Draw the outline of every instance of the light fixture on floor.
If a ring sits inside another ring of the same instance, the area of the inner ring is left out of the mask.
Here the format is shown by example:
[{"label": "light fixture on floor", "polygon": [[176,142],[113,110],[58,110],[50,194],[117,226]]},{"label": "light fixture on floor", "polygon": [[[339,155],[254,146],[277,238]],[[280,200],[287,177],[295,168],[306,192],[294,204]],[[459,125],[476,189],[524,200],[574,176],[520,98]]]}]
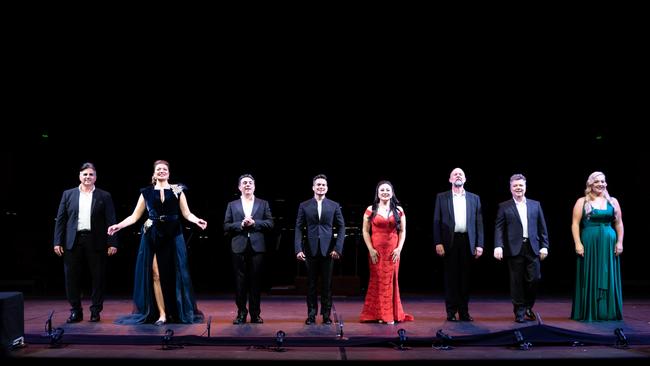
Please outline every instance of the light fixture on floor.
[{"label": "light fixture on floor", "polygon": [[617,348],[628,348],[629,346],[628,341],[624,333],[622,328],[617,328],[614,330],[614,334],[615,334],[617,338],[615,346]]},{"label": "light fixture on floor", "polygon": [[167,329],[165,333],[162,338],[162,349],[165,350],[171,350],[181,348],[184,346],[176,344],[173,341],[174,331],[171,329]]},{"label": "light fixture on floor", "polygon": [[338,316],[335,314],[336,321],[337,327],[337,331],[336,338],[340,340],[345,340],[348,338],[344,337],[344,322],[342,316]]},{"label": "light fixture on floor", "polygon": [[407,334],[405,329],[401,328],[397,331],[398,337],[398,342],[396,346],[394,348],[401,351],[410,349],[411,348],[405,346],[405,342],[406,343],[408,339]]},{"label": "light fixture on floor", "polygon": [[450,345],[450,344],[453,339],[450,335],[446,334],[442,329],[439,329],[436,333],[436,338],[433,345],[433,348],[440,350],[450,350],[454,348]]},{"label": "light fixture on floor", "polygon": [[174,331],[171,329],[167,329],[164,336],[162,338],[162,348],[165,350],[169,349],[171,343],[173,339]]},{"label": "light fixture on floor", "polygon": [[61,343],[62,338],[64,333],[64,329],[59,327],[50,332],[50,348],[58,348],[62,346]]},{"label": "light fixture on floor", "polygon": [[516,343],[520,350],[528,350],[532,349],[532,343],[526,341],[522,334],[520,330],[515,330],[514,333]]},{"label": "light fixture on floor", "polygon": [[277,331],[275,340],[276,342],[276,346],[273,350],[277,352],[285,352],[286,350],[283,346],[286,335],[285,331],[280,330],[278,331]]}]

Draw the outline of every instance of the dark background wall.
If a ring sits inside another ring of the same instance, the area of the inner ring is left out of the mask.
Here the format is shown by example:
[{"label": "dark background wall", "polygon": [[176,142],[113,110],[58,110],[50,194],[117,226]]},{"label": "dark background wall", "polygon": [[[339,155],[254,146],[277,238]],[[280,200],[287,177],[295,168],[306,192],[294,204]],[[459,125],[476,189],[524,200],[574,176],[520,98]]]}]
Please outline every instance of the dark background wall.
[{"label": "dark background wall", "polygon": [[[391,179],[408,215],[408,231],[399,279],[403,291],[442,294],[442,261],[434,255],[431,230],[433,200],[437,192],[449,189],[448,174],[457,165],[467,173],[467,189],[482,196],[487,250],[474,269],[474,292],[507,293],[507,269],[492,257],[493,226],[497,203],[510,198],[508,180],[514,172],[528,176],[528,197],[542,201],[551,240],[550,256],[543,264],[543,292],[569,295],[573,284],[575,258],[570,230],[572,206],[583,193],[586,178],[594,170],[606,172],[611,194],[621,201],[626,231],[622,268],[626,293],[650,294],[646,257],[645,213],[650,205],[647,193],[647,143],[639,125],[647,121],[646,96],[638,91],[648,84],[647,57],[635,40],[632,22],[618,30],[607,21],[574,30],[544,23],[538,32],[520,32],[495,25],[465,34],[458,28],[420,29],[417,23],[403,29],[385,24],[372,31],[345,29],[305,32],[278,24],[268,27],[204,29],[202,24],[153,33],[111,23],[84,31],[62,23],[46,29],[30,19],[7,38],[4,79],[3,127],[0,137],[0,246],[0,283],[5,288],[25,287],[34,294],[63,294],[63,264],[51,249],[54,220],[62,191],[77,185],[78,166],[90,160],[98,167],[98,186],[112,192],[120,220],[133,210],[140,188],[149,183],[154,159],[170,160],[172,181],[187,184],[190,210],[209,221],[207,233],[187,230],[195,288],[203,294],[230,293],[233,287],[228,247],[221,226],[226,203],[238,196],[237,177],[246,172],[256,176],[258,196],[269,200],[278,225],[270,246],[266,287],[292,284],[298,269],[293,258],[291,234],[298,203],[311,196],[311,177],[322,172],[330,177],[329,197],[342,203],[349,227],[359,226],[363,209],[372,202],[375,186],[380,179]],[[120,254],[109,261],[109,287],[112,294],[130,294],[139,224],[121,232]],[[364,246],[351,237],[346,243],[343,273],[367,274]]]},{"label": "dark background wall", "polygon": [[[311,197],[311,177],[321,172],[329,175],[329,197],[342,203],[350,235],[346,240],[343,264],[337,268],[337,275],[358,275],[363,289],[367,276],[367,252],[358,234],[362,212],[372,201],[378,180],[391,179],[407,214],[408,230],[399,279],[403,291],[433,294],[442,294],[442,261],[434,255],[431,229],[434,194],[449,189],[448,176],[453,167],[462,166],[468,177],[466,189],[482,196],[487,251],[473,268],[474,293],[508,293],[507,267],[492,258],[494,223],[497,204],[510,198],[508,177],[521,172],[529,179],[527,197],[541,201],[546,215],[551,245],[549,258],[543,262],[542,293],[569,295],[573,286],[575,259],[570,229],[572,206],[583,191],[588,174],[597,169],[606,172],[610,193],[621,201],[626,232],[622,267],[626,294],[648,295],[650,280],[643,258],[645,254],[642,215],[649,201],[641,192],[646,179],[640,141],[632,130],[592,125],[556,127],[540,122],[491,123],[472,129],[463,121],[439,121],[435,118],[423,118],[419,123],[390,121],[395,127],[382,127],[370,121],[357,126],[325,123],[307,123],[290,138],[287,126],[275,121],[259,127],[240,121],[210,134],[204,129],[180,123],[178,128],[161,129],[154,122],[114,130],[106,123],[104,133],[82,133],[84,124],[72,127],[35,127],[12,137],[21,143],[3,152],[2,230],[4,238],[0,283],[36,294],[64,294],[62,261],[51,252],[54,219],[62,191],[78,185],[78,167],[85,161],[93,161],[98,169],[98,186],[113,193],[119,221],[132,212],[141,188],[148,184],[156,158],[170,160],[172,181],[186,183],[188,201],[192,211],[209,222],[206,233],[187,225],[193,278],[197,291],[203,294],[231,293],[233,285],[228,244],[223,235],[222,225],[226,202],[238,198],[237,176],[250,171],[257,179],[257,195],[270,201],[277,228],[269,238],[266,288],[293,285],[296,274],[305,273],[293,260],[293,229],[298,202]],[[120,254],[109,261],[109,289],[112,294],[129,294],[132,288],[133,266],[139,240],[139,224],[122,231]]]}]

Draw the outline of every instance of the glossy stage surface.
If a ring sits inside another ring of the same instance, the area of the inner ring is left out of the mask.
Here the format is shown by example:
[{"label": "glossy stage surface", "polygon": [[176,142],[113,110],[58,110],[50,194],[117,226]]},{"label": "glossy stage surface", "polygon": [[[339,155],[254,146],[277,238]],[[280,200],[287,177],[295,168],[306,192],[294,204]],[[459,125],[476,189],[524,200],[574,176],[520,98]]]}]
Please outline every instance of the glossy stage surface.
[{"label": "glossy stage surface", "polygon": [[[199,324],[178,324],[125,326],[112,324],[116,317],[130,312],[131,300],[124,298],[111,298],[105,301],[101,322],[89,322],[88,300],[84,299],[84,321],[67,325],[68,305],[64,298],[25,298],[24,309],[26,346],[8,351],[8,360],[14,362],[48,362],[58,358],[70,362],[133,360],[160,362],[179,360],[186,362],[206,362],[215,361],[260,363],[275,360],[284,362],[393,361],[429,362],[436,360],[452,363],[495,362],[526,359],[532,362],[559,359],[587,362],[594,359],[621,359],[644,362],[650,357],[650,299],[624,299],[624,320],[588,323],[569,320],[571,301],[566,298],[540,298],[535,307],[539,319],[521,324],[515,323],[509,298],[501,296],[473,298],[469,306],[474,322],[451,322],[446,320],[443,299],[439,297],[403,294],[402,299],[405,311],[415,316],[415,321],[395,324],[361,323],[357,320],[363,304],[363,296],[334,296],[333,325],[322,325],[320,315],[315,325],[305,325],[306,305],[304,296],[262,296],[262,324],[254,324],[232,325],[236,310],[232,296],[198,296],[198,306],[205,314],[206,322]],[[48,336],[46,321],[52,311],[52,330]],[[53,340],[58,327],[59,339]],[[278,339],[281,330],[286,335]]]}]

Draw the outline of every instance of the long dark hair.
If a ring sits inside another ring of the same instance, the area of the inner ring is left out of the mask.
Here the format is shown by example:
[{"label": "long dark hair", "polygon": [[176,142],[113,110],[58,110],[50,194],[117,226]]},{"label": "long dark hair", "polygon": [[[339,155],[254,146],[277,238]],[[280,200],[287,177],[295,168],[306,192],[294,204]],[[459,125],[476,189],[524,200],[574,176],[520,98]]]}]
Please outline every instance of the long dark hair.
[{"label": "long dark hair", "polygon": [[390,211],[392,212],[395,219],[396,224],[397,232],[401,232],[401,222],[399,214],[397,207],[400,203],[396,196],[394,187],[390,181],[386,180],[381,180],[377,185],[376,189],[375,196],[372,206],[372,212],[368,219],[370,223],[377,214],[378,204],[380,201],[378,194],[379,192],[379,187],[384,184],[386,184],[390,186],[393,192],[392,196],[389,203],[390,207]]}]

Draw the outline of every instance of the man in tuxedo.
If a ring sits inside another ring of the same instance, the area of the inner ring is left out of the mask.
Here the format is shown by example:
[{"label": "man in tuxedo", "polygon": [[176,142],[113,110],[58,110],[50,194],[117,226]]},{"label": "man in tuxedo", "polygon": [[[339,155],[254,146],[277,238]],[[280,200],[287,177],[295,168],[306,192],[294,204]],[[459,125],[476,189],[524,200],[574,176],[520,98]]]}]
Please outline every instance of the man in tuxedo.
[{"label": "man in tuxedo", "polygon": [[235,270],[237,317],[233,320],[233,324],[242,324],[246,322],[246,317],[250,313],[251,323],[263,324],[261,316],[260,300],[263,257],[266,250],[265,239],[265,234],[271,231],[274,225],[272,214],[268,202],[255,196],[255,181],[252,175],[246,174],[239,177],[238,186],[241,193],[241,198],[228,203],[224,220],[224,229],[231,237],[232,262]]},{"label": "man in tuxedo", "polygon": [[[323,324],[331,324],[332,293],[331,288],[334,259],[339,259],[343,249],[345,234],[345,225],[340,205],[336,202],[325,197],[328,190],[327,176],[320,174],[313,178],[313,187],[314,197],[299,204],[295,230],[295,250],[297,259],[305,262],[308,276],[308,285],[307,302],[308,316],[305,322],[306,325],[314,324],[317,311],[317,285],[319,277],[321,282],[321,312]],[[307,240],[303,243],[303,235],[305,228],[307,232]],[[336,235],[332,234],[336,227]],[[332,240],[335,235],[337,240]]]},{"label": "man in tuxedo", "polygon": [[516,322],[522,323],[526,320],[536,320],[536,316],[532,309],[536,298],[536,285],[541,277],[540,260],[544,260],[548,254],[549,241],[545,219],[539,202],[525,197],[526,187],[526,178],[521,174],[514,174],[510,179],[510,188],[512,195],[512,199],[499,204],[496,220],[494,257],[498,260],[502,260],[505,253],[509,269],[510,283],[510,290]]},{"label": "man in tuxedo", "polygon": [[56,255],[63,257],[66,289],[67,298],[71,306],[71,313],[67,323],[75,323],[83,320],[83,311],[81,303],[81,277],[85,261],[88,265],[92,279],[91,310],[90,322],[100,322],[100,313],[103,309],[107,256],[113,256],[117,251],[117,236],[107,236],[108,227],[116,223],[116,217],[111,194],[94,186],[97,178],[95,166],[91,163],[85,163],[81,166],[79,176],[80,186],[64,191],[59,206],[55,224],[54,239],[54,251]]},{"label": "man in tuxedo", "polygon": [[[478,195],[468,192],[463,188],[466,181],[465,172],[460,168],[454,168],[450,175],[451,190],[437,194],[434,210],[433,236],[435,245],[436,253],[443,258],[444,266],[445,290],[445,304],[448,321],[473,321],[468,309],[470,281],[470,269],[472,257],[479,258],[483,251],[484,235],[481,203]],[[457,312],[460,318],[455,318]]]}]

